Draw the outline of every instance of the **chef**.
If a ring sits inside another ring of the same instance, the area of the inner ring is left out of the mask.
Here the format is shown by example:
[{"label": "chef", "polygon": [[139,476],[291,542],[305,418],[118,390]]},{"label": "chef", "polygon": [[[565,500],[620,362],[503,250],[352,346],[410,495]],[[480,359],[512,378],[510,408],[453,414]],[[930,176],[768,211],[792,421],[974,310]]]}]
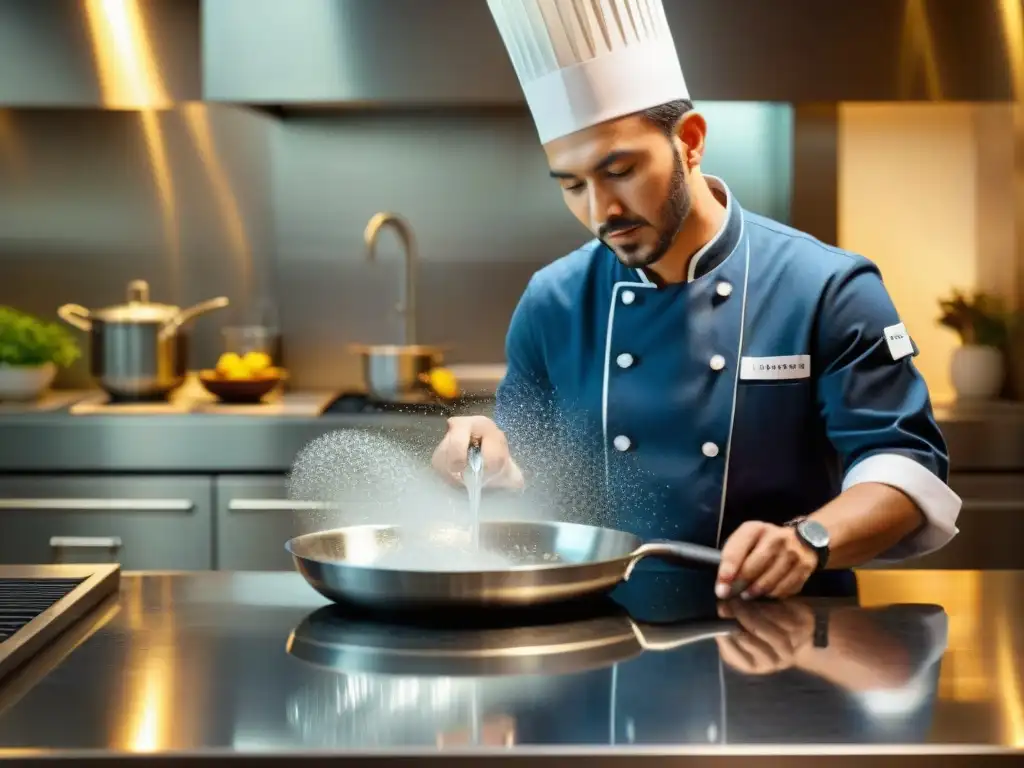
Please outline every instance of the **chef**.
[{"label": "chef", "polygon": [[[507,373],[498,390],[494,421],[481,417],[453,418],[432,460],[444,477],[458,481],[471,439],[480,439],[491,487],[521,489],[544,484],[596,490],[616,524],[644,538],[673,538],[722,548],[715,593],[779,597],[796,594],[814,572],[903,559],[940,549],[955,535],[961,501],[947,485],[948,451],[932,413],[928,390],[913,361],[917,352],[873,262],[744,209],[725,182],[700,169],[710,128],[692,104],[660,0],[584,3],[565,0],[487,0],[520,81],[550,168],[567,206],[595,238],[535,273],[511,319],[506,341]],[[570,457],[576,463],[560,476],[553,468]]]}]

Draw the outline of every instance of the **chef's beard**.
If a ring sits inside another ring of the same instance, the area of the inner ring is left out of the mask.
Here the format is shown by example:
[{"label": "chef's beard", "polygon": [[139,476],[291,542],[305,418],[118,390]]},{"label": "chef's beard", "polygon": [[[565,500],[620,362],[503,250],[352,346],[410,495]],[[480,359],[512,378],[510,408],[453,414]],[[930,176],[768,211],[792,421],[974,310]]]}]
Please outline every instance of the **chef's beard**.
[{"label": "chef's beard", "polygon": [[[692,203],[685,181],[682,162],[678,151],[673,151],[674,167],[670,183],[670,191],[662,210],[660,219],[664,223],[660,229],[657,243],[647,251],[641,244],[628,244],[613,246],[600,236],[601,241],[613,251],[620,263],[629,268],[645,267],[654,264],[664,256],[672,245],[690,212]],[[617,219],[607,222],[602,229],[601,235],[639,224],[646,225],[650,223],[637,219]]]}]

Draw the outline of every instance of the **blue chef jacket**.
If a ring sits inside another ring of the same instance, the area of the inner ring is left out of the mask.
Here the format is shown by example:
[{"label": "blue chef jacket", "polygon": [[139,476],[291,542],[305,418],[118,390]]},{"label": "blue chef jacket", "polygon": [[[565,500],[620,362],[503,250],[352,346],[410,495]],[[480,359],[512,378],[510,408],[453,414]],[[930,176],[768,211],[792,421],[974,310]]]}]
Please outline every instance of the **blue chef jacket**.
[{"label": "blue chef jacket", "polygon": [[623,528],[645,538],[668,538],[718,546],[745,520],[779,523],[813,512],[856,482],[882,482],[904,490],[924,512],[929,523],[881,559],[897,559],[941,548],[954,534],[960,499],[947,488],[947,448],[933,415],[926,385],[913,364],[914,348],[873,262],[743,209],[721,180],[706,178],[728,200],[725,220],[717,236],[692,259],[687,282],[658,286],[641,270],[624,267],[604,244],[595,239],[533,275],[514,313],[506,339],[507,373],[498,390],[495,415],[536,499],[562,517]]}]

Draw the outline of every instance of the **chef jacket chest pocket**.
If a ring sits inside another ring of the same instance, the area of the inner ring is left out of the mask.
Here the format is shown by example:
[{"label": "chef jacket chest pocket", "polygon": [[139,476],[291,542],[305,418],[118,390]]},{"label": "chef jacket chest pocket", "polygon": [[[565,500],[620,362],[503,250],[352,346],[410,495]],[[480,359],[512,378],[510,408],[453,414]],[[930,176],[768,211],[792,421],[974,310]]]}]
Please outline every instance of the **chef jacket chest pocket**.
[{"label": "chef jacket chest pocket", "polygon": [[813,387],[810,378],[796,381],[740,381],[737,392],[736,415],[733,432],[733,445],[761,460],[774,456],[791,458],[808,444],[808,437],[814,409]]}]

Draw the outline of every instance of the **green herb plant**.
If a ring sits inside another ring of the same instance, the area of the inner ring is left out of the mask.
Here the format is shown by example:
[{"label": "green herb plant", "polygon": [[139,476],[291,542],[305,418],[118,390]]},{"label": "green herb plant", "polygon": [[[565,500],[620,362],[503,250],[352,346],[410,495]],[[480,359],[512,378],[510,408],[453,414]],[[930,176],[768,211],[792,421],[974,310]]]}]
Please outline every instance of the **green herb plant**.
[{"label": "green herb plant", "polygon": [[50,363],[67,368],[80,357],[80,348],[68,329],[56,323],[48,323],[37,317],[6,306],[0,306],[0,366],[36,367]]},{"label": "green herb plant", "polygon": [[982,292],[967,293],[959,290],[954,290],[949,298],[940,300],[941,315],[938,320],[939,324],[951,329],[957,333],[963,345],[978,345],[1006,349],[1015,318],[1014,314],[1007,311],[999,298]]}]

